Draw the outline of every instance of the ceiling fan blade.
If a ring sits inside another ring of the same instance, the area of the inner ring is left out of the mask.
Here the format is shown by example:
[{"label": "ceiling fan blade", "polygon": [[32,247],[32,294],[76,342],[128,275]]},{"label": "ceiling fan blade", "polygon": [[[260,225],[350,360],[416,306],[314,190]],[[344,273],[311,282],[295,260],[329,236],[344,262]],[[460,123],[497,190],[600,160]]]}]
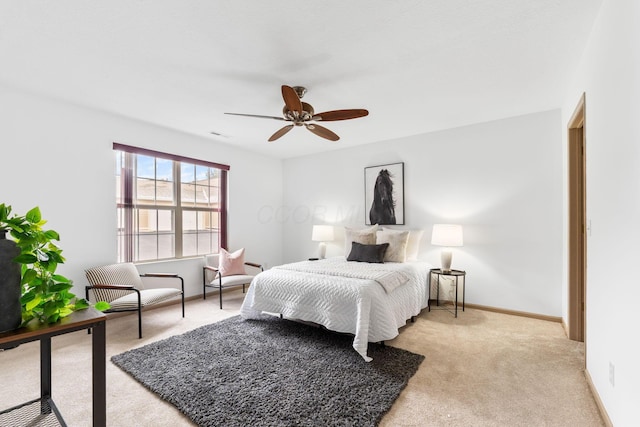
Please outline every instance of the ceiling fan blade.
[{"label": "ceiling fan blade", "polygon": [[318,113],[312,117],[313,120],[330,121],[334,121],[352,119],[366,116],[370,113],[365,109],[345,109],[343,110],[336,110]]},{"label": "ceiling fan blade", "polygon": [[295,125],[286,125],[273,134],[267,141],[272,142],[278,139],[290,131],[294,126]]},{"label": "ceiling fan blade", "polygon": [[223,114],[231,115],[242,116],[258,118],[272,119],[276,120],[285,121],[287,120],[282,117],[273,116],[259,115],[250,114],[236,113],[225,113]]},{"label": "ceiling fan blade", "polygon": [[326,128],[319,125],[310,123],[308,124],[305,123],[306,128],[313,133],[323,138],[333,141],[337,141],[340,139],[338,135]]},{"label": "ceiling fan blade", "polygon": [[295,90],[291,87],[286,85],[282,85],[281,89],[283,98],[286,106],[288,110],[292,112],[296,112],[301,115],[302,111],[302,104]]}]

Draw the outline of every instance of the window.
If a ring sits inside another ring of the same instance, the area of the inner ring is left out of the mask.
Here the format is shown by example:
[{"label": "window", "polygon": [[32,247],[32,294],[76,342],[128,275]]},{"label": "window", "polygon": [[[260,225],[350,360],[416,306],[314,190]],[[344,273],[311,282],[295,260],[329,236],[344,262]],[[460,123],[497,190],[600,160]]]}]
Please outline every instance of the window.
[{"label": "window", "polygon": [[118,262],[148,261],[187,257],[219,252],[219,247],[226,247],[226,186],[228,166],[114,143],[113,147],[116,153],[116,193]]}]

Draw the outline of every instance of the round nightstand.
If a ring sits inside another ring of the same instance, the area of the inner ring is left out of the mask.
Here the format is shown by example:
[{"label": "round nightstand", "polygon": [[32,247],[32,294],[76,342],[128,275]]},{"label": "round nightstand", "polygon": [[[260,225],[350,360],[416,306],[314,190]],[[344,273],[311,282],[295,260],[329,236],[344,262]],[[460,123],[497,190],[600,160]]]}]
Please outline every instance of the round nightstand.
[{"label": "round nightstand", "polygon": [[[458,307],[458,296],[459,278],[463,277],[462,298],[462,311],[465,311],[465,301],[466,279],[466,271],[458,270],[452,270],[445,272],[438,268],[430,270],[428,282],[429,302],[428,310],[431,311],[431,297],[432,277],[437,275],[437,284],[436,288],[437,292],[436,297],[436,306],[439,306],[440,277],[445,276],[454,277],[455,295],[454,309],[453,314],[457,319]],[[442,309],[449,310],[444,308]]]}]

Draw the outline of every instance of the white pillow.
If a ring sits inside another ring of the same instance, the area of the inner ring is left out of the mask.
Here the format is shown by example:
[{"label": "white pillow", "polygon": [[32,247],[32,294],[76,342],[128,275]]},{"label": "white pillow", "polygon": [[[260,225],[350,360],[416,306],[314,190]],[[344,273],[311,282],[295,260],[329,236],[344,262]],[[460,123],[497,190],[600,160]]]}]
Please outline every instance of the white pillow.
[{"label": "white pillow", "polygon": [[424,231],[425,230],[410,230],[409,235],[406,253],[406,261],[416,261],[418,258],[420,244]]},{"label": "white pillow", "polygon": [[389,245],[385,253],[384,262],[405,262],[407,245],[409,237],[409,231],[398,231],[389,229],[385,229],[377,233],[376,244],[388,243]]},{"label": "white pillow", "polygon": [[376,232],[378,228],[377,224],[373,225],[373,226],[362,229],[356,229],[345,227],[345,258],[349,257],[352,247],[352,242],[356,242],[367,245],[376,244]]}]

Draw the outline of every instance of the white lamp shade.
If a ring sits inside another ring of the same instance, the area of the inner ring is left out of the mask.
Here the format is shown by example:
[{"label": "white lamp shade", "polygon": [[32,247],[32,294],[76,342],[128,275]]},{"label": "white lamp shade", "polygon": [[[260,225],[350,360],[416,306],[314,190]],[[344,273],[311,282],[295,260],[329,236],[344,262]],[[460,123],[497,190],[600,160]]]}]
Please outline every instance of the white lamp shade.
[{"label": "white lamp shade", "polygon": [[334,227],[329,225],[314,225],[312,231],[312,241],[323,242],[334,241]]},{"label": "white lamp shade", "polygon": [[431,241],[432,245],[451,247],[459,246],[463,246],[463,231],[461,225],[451,224],[435,224],[433,227],[432,237]]}]

